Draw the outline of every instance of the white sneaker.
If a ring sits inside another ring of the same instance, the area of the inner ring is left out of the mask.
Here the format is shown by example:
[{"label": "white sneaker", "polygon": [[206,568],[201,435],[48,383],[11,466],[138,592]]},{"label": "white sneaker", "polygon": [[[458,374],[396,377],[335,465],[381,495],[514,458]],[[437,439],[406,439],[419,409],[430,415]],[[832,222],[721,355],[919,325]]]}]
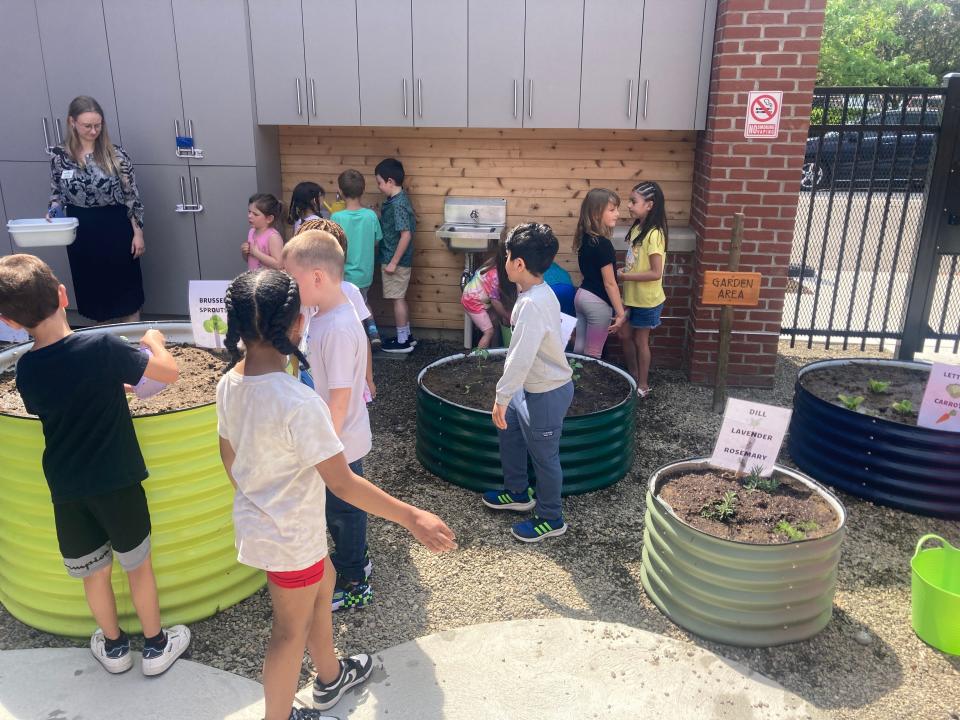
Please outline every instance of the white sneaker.
[{"label": "white sneaker", "polygon": [[145,646],[142,655],[142,671],[144,675],[149,676],[159,675],[166,671],[189,646],[191,635],[189,628],[183,625],[175,625],[165,631],[167,638],[167,643],[163,650],[159,651]]},{"label": "white sneaker", "polygon": [[90,648],[93,655],[108,672],[114,674],[122,673],[130,669],[133,664],[133,658],[130,651],[129,640],[122,646],[107,652],[105,645],[105,635],[99,627],[91,637]]}]

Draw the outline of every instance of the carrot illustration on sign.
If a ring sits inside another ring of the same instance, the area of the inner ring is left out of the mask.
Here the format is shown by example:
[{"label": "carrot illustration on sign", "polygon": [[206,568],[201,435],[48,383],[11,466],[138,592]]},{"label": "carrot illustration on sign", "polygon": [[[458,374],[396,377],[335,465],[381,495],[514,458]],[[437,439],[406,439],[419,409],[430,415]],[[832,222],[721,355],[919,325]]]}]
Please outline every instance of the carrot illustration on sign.
[{"label": "carrot illustration on sign", "polygon": [[957,412],[955,409],[945,413],[936,420],[936,424],[939,424],[945,422],[952,417],[956,416]]}]

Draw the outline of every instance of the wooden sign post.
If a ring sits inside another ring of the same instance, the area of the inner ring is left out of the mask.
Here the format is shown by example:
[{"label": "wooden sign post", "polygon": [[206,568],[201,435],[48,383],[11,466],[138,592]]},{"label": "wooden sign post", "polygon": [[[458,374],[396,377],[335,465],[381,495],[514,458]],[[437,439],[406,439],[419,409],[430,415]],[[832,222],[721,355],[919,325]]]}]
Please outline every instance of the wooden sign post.
[{"label": "wooden sign post", "polygon": [[728,258],[728,271],[705,271],[701,302],[705,305],[721,305],[718,358],[713,398],[713,408],[715,412],[723,412],[726,398],[726,386],[733,319],[733,306],[757,306],[759,302],[759,294],[762,277],[760,273],[752,272],[738,272],[740,259],[744,222],[744,213],[735,213],[734,224]]}]

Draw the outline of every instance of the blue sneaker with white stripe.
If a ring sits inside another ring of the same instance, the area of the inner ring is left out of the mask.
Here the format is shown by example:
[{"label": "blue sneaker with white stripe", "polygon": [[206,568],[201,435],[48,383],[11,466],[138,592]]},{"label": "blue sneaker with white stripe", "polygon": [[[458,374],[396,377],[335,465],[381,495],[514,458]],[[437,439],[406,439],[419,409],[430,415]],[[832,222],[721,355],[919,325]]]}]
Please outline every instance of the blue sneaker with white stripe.
[{"label": "blue sneaker with white stripe", "polygon": [[511,528],[511,534],[520,541],[529,543],[541,541],[549,537],[559,536],[566,532],[568,526],[562,518],[555,520],[546,520],[535,516],[530,519],[516,524]]}]

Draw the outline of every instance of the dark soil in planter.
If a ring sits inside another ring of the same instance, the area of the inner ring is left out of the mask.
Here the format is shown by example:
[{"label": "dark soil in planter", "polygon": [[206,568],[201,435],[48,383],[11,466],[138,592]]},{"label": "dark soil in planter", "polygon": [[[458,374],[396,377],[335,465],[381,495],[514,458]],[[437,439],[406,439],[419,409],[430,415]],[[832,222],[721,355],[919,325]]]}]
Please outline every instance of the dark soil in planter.
[{"label": "dark soil in planter", "polygon": [[[661,486],[658,496],[670,505],[677,516],[688,525],[720,538],[755,544],[779,544],[801,539],[812,539],[828,535],[838,528],[840,520],[833,508],[816,492],[787,476],[774,472],[774,478],[781,480],[779,486],[771,492],[759,489],[749,490],[744,486],[743,478],[738,480],[733,472],[721,470],[701,470],[671,477]],[[704,516],[715,511],[726,493],[735,493],[732,516],[725,520]],[[791,536],[791,531],[803,534]]]},{"label": "dark soil in planter", "polygon": [[[844,403],[837,397],[841,394],[850,397],[864,397],[856,411],[865,414],[916,427],[918,412],[929,376],[929,371],[901,367],[852,363],[845,365],[821,368],[805,373],[800,380],[803,387],[816,396],[833,404],[844,407]],[[868,384],[870,380],[889,382],[889,387],[882,393],[870,392]],[[891,404],[907,399],[912,404],[912,410],[906,413],[899,413],[893,410]]]},{"label": "dark soil in planter", "polygon": [[[480,361],[475,357],[468,357],[431,368],[423,377],[423,385],[439,397],[464,406],[488,412],[492,409],[496,393],[496,385],[502,374],[505,356],[497,355]],[[574,368],[574,374],[579,373],[580,378],[575,380],[575,394],[567,416],[580,416],[614,407],[628,397],[631,387],[624,377],[601,364],[581,359],[583,368]]]},{"label": "dark soil in planter", "polygon": [[[179,380],[152,397],[142,401],[134,395],[128,393],[128,398],[131,414],[135,416],[163,413],[194,407],[215,401],[217,383],[228,364],[226,354],[190,345],[173,344],[167,347],[176,360],[180,373]],[[0,413],[22,416],[29,416],[16,389],[14,372],[7,372],[0,375]]]}]

